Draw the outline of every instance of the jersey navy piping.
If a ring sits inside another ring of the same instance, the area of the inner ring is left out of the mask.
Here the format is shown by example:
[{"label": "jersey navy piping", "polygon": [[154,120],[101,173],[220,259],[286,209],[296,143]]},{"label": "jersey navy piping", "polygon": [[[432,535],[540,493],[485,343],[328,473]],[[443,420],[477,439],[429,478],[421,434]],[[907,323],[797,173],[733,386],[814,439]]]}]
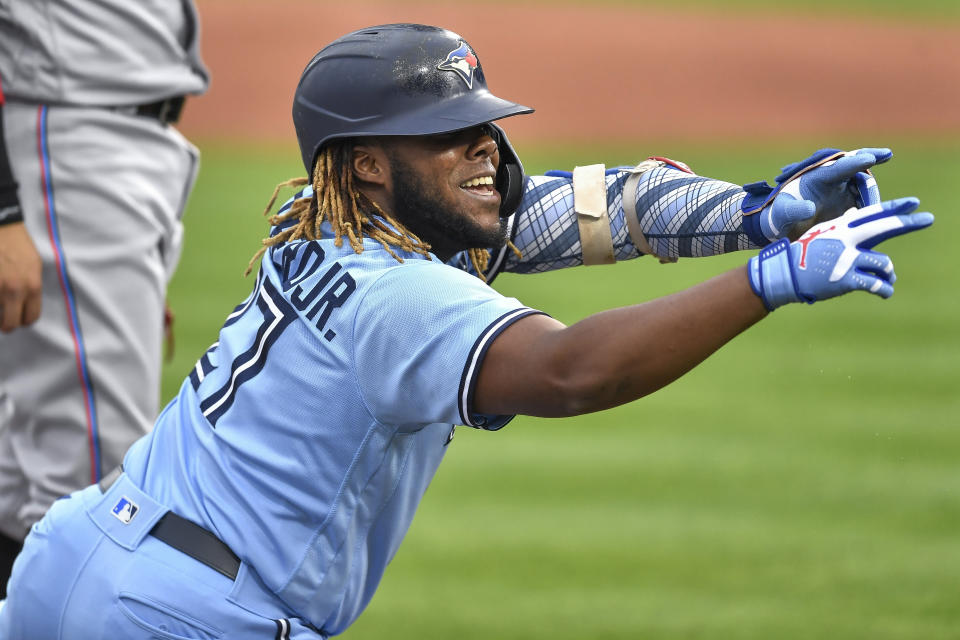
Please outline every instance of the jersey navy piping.
[{"label": "jersey navy piping", "polygon": [[210,359],[210,354],[214,352],[220,344],[216,341],[204,354],[197,362],[189,375],[194,391],[198,391],[200,384],[206,376],[215,368]]},{"label": "jersey navy piping", "polygon": [[[458,407],[460,415],[464,425],[487,429],[486,422],[482,420],[477,422],[472,421],[470,417],[470,410],[477,381],[479,366],[493,340],[504,330],[518,320],[529,315],[540,314],[547,315],[541,311],[524,307],[506,313],[495,320],[477,339],[471,349],[461,377]],[[505,423],[495,428],[489,430],[497,430],[507,424]]]},{"label": "jersey navy piping", "polygon": [[233,311],[228,315],[224,323],[223,328],[229,326],[238,320],[254,302],[258,291],[260,290],[261,282],[264,277],[264,273],[261,268],[257,274],[255,285],[250,295],[245,300],[235,307]]},{"label": "jersey navy piping", "polygon": [[214,428],[218,420],[231,406],[235,397],[234,390],[245,381],[259,373],[265,364],[270,345],[282,335],[284,330],[296,316],[289,304],[276,289],[268,278],[264,278],[258,296],[275,315],[269,322],[263,321],[250,348],[238,356],[231,365],[231,371],[226,383],[219,389],[205,399],[200,405],[200,410]]}]

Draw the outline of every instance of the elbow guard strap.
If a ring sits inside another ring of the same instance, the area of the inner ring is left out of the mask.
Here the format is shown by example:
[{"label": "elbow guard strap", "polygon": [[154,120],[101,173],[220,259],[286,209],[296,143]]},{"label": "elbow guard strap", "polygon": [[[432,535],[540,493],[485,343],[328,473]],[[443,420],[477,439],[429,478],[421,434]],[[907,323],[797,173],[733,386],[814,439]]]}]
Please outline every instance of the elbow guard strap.
[{"label": "elbow guard strap", "polygon": [[686,165],[678,166],[678,163],[662,158],[654,157],[642,162],[632,169],[624,184],[622,197],[623,207],[629,234],[634,245],[641,253],[658,258],[661,263],[677,263],[677,257],[661,257],[654,252],[642,229],[636,206],[637,191],[640,179],[643,174],[653,169],[669,164],[688,173],[692,173]]},{"label": "elbow guard strap", "polygon": [[605,167],[602,163],[580,167],[576,167],[573,172],[573,185],[574,203],[581,243],[583,265],[610,264],[615,262],[613,242],[607,206]]}]

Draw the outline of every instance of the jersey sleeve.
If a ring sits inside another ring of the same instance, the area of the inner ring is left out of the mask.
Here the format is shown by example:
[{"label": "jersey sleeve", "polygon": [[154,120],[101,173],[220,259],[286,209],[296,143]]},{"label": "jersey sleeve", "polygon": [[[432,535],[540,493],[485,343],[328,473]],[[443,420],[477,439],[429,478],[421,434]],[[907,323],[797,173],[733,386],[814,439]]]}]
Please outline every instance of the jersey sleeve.
[{"label": "jersey sleeve", "polygon": [[435,263],[411,262],[390,270],[369,288],[358,307],[354,330],[354,358],[357,380],[363,399],[374,418],[382,423],[404,425],[411,429],[430,423],[460,424],[494,431],[505,425],[513,416],[477,414],[473,409],[473,395],[479,371],[489,346],[502,331],[521,318],[541,312],[525,307],[515,299],[502,296],[476,278],[457,269]]}]

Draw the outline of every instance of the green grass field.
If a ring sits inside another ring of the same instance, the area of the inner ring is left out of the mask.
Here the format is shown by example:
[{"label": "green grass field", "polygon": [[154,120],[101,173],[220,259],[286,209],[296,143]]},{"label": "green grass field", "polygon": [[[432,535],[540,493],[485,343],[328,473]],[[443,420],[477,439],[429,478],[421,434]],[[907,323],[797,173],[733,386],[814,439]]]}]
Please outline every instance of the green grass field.
[{"label": "green grass field", "polygon": [[[954,192],[960,172],[960,141],[886,142],[895,149],[895,158],[876,172],[885,197],[916,195],[939,217],[932,229],[882,244],[894,257],[899,278],[896,295],[886,302],[861,293],[816,305],[782,308],[672,386],[646,399],[610,411],[564,420],[519,418],[498,434],[461,428],[396,560],[371,605],[347,638],[789,638],[960,639],[960,309],[956,288],[955,240],[960,234],[960,214]],[[226,316],[253,284],[240,275],[267,227],[259,213],[275,183],[302,172],[294,148],[205,147],[201,175],[187,214],[187,245],[169,296],[177,315],[177,356],[165,369],[163,395],[169,398]],[[536,276],[500,276],[496,288],[569,323],[606,308],[641,302],[691,285],[746,261],[748,253],[662,265],[648,259]],[[657,148],[692,165],[699,174],[741,182],[774,177],[779,166],[807,155],[817,144],[785,142],[760,148]],[[648,154],[636,146],[604,149],[529,149],[519,146],[530,172],[594,162],[631,163]]]}]

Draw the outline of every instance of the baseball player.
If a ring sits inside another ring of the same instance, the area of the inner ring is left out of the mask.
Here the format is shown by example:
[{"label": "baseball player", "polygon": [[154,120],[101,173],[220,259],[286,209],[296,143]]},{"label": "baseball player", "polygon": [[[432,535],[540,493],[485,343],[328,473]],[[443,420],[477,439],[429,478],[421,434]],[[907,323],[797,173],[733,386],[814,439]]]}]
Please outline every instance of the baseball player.
[{"label": "baseball player", "polygon": [[192,3],[179,0],[50,0],[46,2],[0,2],[0,74],[4,95],[0,169],[0,365],[0,589],[5,588],[11,565],[27,532],[57,497],[97,481],[120,462],[128,446],[151,428],[158,411],[160,365],[166,285],[179,256],[182,231],[180,218],[197,169],[197,150],[173,128],[186,95],[204,92],[209,80],[198,54],[197,16]]},{"label": "baseball player", "polygon": [[[232,313],[149,434],[130,447],[121,470],[55,504],[31,533],[14,567],[7,604],[0,612],[0,635],[71,638],[323,638],[344,632],[369,603],[454,435],[455,425],[499,430],[516,414],[568,417],[636,400],[673,380],[777,307],[793,302],[811,303],[860,289],[888,298],[895,274],[888,256],[871,250],[878,241],[932,224],[913,198],[880,203],[868,167],[889,157],[888,150],[824,151],[785,169],[775,186],[757,182],[745,188],[696,176],[682,164],[659,158],[608,173],[600,167],[526,179],[516,153],[496,121],[532,110],[490,94],[477,55],[459,35],[434,27],[404,24],[375,27],[348,34],[320,51],[306,67],[294,96],[294,121],[309,181],[273,218],[252,292]],[[569,327],[485,285],[498,270],[535,271],[649,253],[667,259],[762,246],[748,264],[661,300],[599,313]]]}]

